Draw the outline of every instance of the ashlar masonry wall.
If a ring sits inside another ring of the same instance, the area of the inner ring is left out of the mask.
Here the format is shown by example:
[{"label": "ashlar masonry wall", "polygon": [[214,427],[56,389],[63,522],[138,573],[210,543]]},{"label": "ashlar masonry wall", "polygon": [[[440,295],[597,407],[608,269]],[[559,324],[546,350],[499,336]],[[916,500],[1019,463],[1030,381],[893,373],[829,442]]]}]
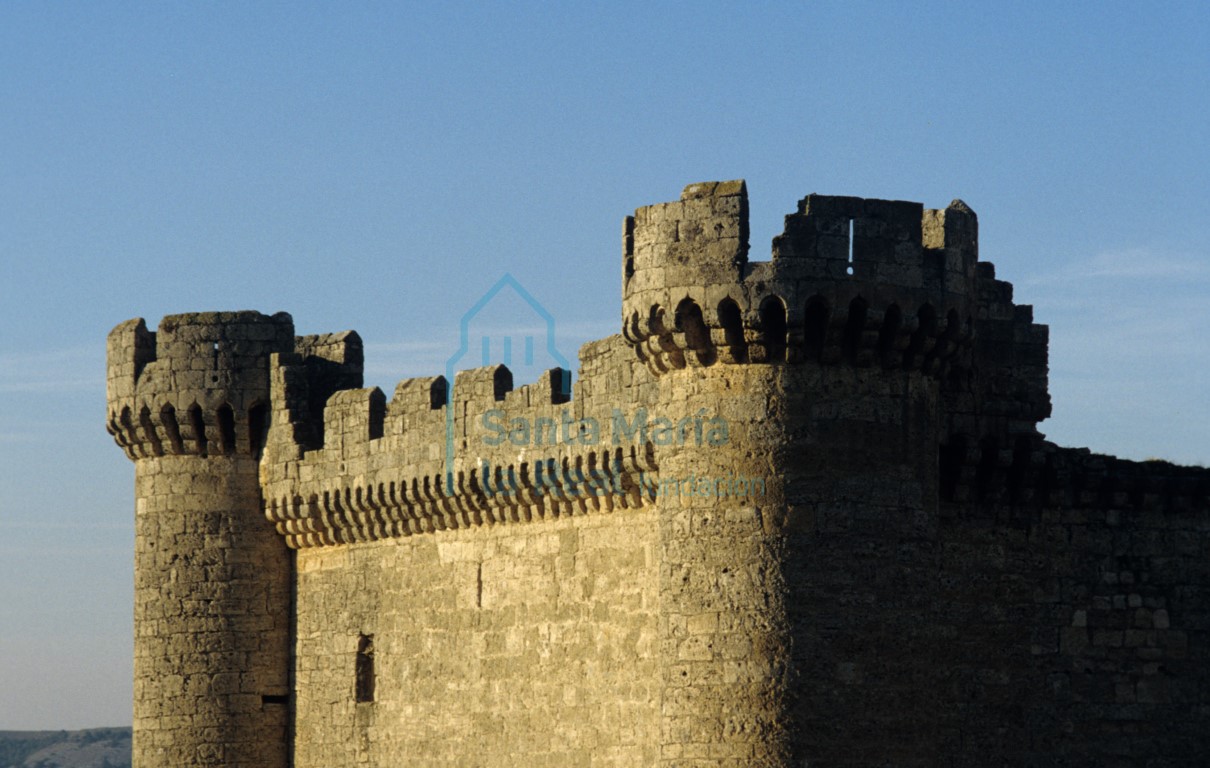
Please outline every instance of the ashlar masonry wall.
[{"label": "ashlar masonry wall", "polygon": [[[658,512],[653,498],[634,489],[645,463],[634,464],[634,444],[614,445],[613,408],[646,401],[654,388],[619,336],[583,348],[581,377],[571,398],[562,393],[558,372],[516,389],[506,368],[490,367],[458,373],[451,395],[443,378],[402,381],[388,401],[378,389],[359,389],[360,343],[347,334],[309,340],[294,356],[281,356],[273,366],[275,420],[263,473],[267,512],[297,549],[295,561],[294,765],[299,768],[341,765],[624,766],[656,764],[660,749],[661,673]],[[555,424],[559,440],[551,445],[549,431],[517,443],[487,426]],[[454,401],[455,473],[444,474],[447,397]],[[580,442],[563,424],[579,425],[589,416],[602,427],[598,441]],[[354,386],[329,393],[333,381],[352,381]],[[322,401],[321,420],[311,408]]]},{"label": "ashlar masonry wall", "polygon": [[[653,508],[642,511],[565,518],[540,524],[475,528],[346,547],[300,550],[297,562],[297,606],[295,767],[326,768],[337,765],[400,766],[634,766],[655,764],[659,748],[656,535]],[[373,702],[357,702],[355,679],[359,640],[373,636]]]}]

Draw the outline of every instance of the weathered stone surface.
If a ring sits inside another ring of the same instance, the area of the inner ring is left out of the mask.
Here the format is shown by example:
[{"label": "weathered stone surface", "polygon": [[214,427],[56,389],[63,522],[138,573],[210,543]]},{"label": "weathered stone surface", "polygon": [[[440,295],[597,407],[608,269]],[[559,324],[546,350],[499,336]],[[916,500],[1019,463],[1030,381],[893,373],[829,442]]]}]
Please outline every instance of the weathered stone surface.
[{"label": "weathered stone surface", "polygon": [[684,766],[1201,765],[1210,741],[1210,470],[1117,460],[1047,443],[1036,427],[1048,415],[1047,332],[978,255],[976,214],[958,199],[941,211],[906,202],[808,195],[788,217],[768,262],[749,262],[746,186],[738,181],[688,185],[680,200],[641,208],[623,222],[622,334],[584,345],[571,398],[559,370],[521,387],[503,365],[399,383],[392,396],[362,386],[362,344],[354,332],[295,338],[289,316],[241,312],[170,316],[152,333],[141,319],[120,324],[109,336],[109,429],[137,466],[135,765],[323,766]]}]

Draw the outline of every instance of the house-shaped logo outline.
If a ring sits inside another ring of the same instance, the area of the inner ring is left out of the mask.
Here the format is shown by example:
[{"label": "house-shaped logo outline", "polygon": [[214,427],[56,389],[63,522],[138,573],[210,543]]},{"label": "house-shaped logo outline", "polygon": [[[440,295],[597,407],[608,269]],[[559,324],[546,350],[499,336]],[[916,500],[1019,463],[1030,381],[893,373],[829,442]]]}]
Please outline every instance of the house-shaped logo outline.
[{"label": "house-shaped logo outline", "polygon": [[454,495],[454,429],[455,425],[454,402],[456,365],[469,351],[469,324],[504,288],[509,287],[544,321],[546,330],[546,351],[559,365],[563,372],[561,386],[563,395],[570,396],[571,367],[568,359],[560,353],[555,344],[555,321],[553,315],[524,288],[510,273],[506,272],[475,304],[462,315],[460,322],[460,346],[457,352],[449,358],[446,364],[446,442],[445,471],[447,495]]}]

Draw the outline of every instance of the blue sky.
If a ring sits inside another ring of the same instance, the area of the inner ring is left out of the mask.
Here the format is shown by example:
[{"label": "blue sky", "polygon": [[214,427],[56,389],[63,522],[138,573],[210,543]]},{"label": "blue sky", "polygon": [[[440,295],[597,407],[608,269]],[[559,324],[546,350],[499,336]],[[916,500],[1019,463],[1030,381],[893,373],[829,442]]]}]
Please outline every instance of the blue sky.
[{"label": "blue sky", "polygon": [[1015,3],[991,10],[961,3],[425,4],[15,3],[0,4],[0,515],[0,728],[81,728],[130,722],[133,468],[104,432],[104,337],[128,317],[220,309],[289,310],[301,334],[356,328],[367,342],[367,380],[390,391],[398,377],[439,374],[458,341],[458,317],[507,270],[556,316],[564,350],[618,329],[621,218],[640,205],[674,199],[687,182],[746,177],[751,195],[753,258],[764,258],[785,214],[808,192],[916,200],[937,208],[960,196],[980,214],[981,254],[1051,328],[1052,418],[1040,427],[1055,441],[1133,457],[1210,464],[1205,398],[1210,353],[1210,13],[1199,3]]}]

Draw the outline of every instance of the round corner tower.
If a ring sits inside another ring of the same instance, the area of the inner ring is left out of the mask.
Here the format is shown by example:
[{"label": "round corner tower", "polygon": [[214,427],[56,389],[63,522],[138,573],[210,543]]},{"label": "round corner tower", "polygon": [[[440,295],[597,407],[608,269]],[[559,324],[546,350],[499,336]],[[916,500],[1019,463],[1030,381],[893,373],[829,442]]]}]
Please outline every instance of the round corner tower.
[{"label": "round corner tower", "polygon": [[[1032,324],[1032,314],[1011,304],[1011,286],[995,280],[991,265],[977,263],[977,216],[960,200],[939,211],[911,202],[809,195],[787,219],[767,262],[748,262],[748,195],[743,181],[690,184],[677,201],[639,208],[623,227],[623,335],[658,382],[660,408],[671,421],[719,416],[729,424],[729,439],[714,445],[678,439],[656,449],[660,469],[661,631],[665,649],[663,755],[669,765],[690,757],[723,758],[722,764],[790,766],[821,759],[842,764],[853,748],[833,725],[840,718],[890,732],[920,732],[919,711],[896,704],[912,698],[896,681],[927,681],[934,638],[928,635],[919,599],[936,568],[937,529],[943,482],[939,462],[947,444],[973,445],[993,434],[999,442],[1037,439],[1036,422],[1047,415],[1045,328]],[[926,757],[934,745],[922,738],[904,752]]]},{"label": "round corner tower", "polygon": [[288,548],[262,513],[258,468],[268,424],[270,355],[293,351],[293,322],[286,313],[231,312],[165,316],[156,332],[149,331],[141,318],[120,324],[108,335],[108,429],[136,466],[133,765],[142,768],[190,766],[287,767],[291,639],[291,558]]}]

